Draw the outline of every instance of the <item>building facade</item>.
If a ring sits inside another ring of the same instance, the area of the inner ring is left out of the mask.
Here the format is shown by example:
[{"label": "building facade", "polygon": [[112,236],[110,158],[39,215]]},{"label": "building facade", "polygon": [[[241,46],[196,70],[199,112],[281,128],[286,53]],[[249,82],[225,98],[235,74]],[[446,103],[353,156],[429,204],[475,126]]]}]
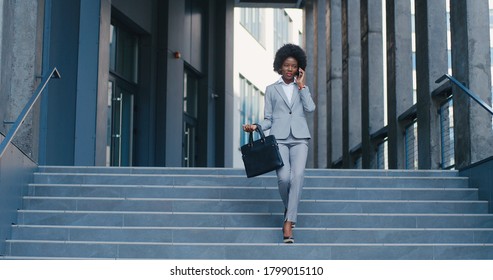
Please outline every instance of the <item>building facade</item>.
[{"label": "building facade", "polygon": [[[241,167],[238,147],[245,141],[239,125],[250,118],[261,117],[261,93],[276,76],[260,75],[256,68],[270,69],[272,50],[277,49],[284,33],[303,45],[308,55],[308,83],[318,108],[308,121],[313,137],[307,166],[317,168],[371,168],[416,169],[461,168],[493,156],[492,116],[450,82],[435,83],[443,74],[450,73],[491,106],[491,53],[489,1],[367,0],[244,1],[240,0],[144,0],[140,1],[118,0],[0,0],[0,79],[0,132],[5,135],[41,80],[56,67],[63,78],[50,83],[14,141],[33,160],[42,165],[209,167]],[[289,11],[276,14],[272,8],[301,8],[302,17],[303,29],[278,28],[273,22],[283,20]],[[272,23],[270,33],[262,33],[256,26],[256,19]],[[260,13],[244,14],[234,7],[271,8]],[[240,44],[235,47],[235,40],[255,36],[256,45]],[[247,92],[256,92],[256,99],[249,99]]]},{"label": "building facade", "polygon": [[230,110],[233,98],[232,74],[233,64],[233,1],[154,1],[96,0],[86,1],[31,0],[27,1],[2,1],[2,86],[0,115],[3,122],[2,133],[9,129],[9,121],[15,118],[44,75],[56,67],[63,78],[55,83],[50,83],[34,113],[23,127],[22,135],[15,140],[40,164],[55,165],[172,166],[232,166],[232,144],[226,132],[232,130]]}]

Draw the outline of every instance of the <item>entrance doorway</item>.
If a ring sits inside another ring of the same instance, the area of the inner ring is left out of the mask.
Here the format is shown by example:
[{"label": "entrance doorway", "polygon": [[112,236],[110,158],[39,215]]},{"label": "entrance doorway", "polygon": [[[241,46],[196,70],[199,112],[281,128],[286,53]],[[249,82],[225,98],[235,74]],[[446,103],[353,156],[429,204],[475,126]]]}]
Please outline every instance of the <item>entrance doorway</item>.
[{"label": "entrance doorway", "polygon": [[182,167],[197,167],[197,157],[198,137],[197,133],[198,121],[198,114],[199,80],[196,74],[188,68],[185,68],[184,75],[183,111],[183,136]]},{"label": "entrance doorway", "polygon": [[115,77],[111,77],[109,83],[111,96],[110,99],[111,113],[109,125],[110,129],[109,150],[108,161],[110,166],[132,166],[133,148],[133,134],[134,126],[133,122],[134,118],[134,100],[135,90],[132,86],[126,85],[124,81],[122,81]]},{"label": "entrance doorway", "polygon": [[110,28],[110,69],[108,87],[108,131],[106,165],[111,166],[133,166],[133,160],[134,118],[134,101],[138,91],[138,55],[139,51],[138,47],[139,37],[126,29],[121,25],[113,23]]}]

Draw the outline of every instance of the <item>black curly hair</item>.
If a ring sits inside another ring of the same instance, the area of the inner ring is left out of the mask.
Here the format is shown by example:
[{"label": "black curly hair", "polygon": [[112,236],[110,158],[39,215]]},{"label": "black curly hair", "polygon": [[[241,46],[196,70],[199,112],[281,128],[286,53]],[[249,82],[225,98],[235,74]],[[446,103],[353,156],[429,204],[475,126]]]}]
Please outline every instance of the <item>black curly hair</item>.
[{"label": "black curly hair", "polygon": [[281,75],[282,65],[287,58],[291,57],[295,59],[298,63],[298,67],[304,69],[306,68],[307,60],[306,53],[302,48],[297,45],[293,44],[286,44],[277,50],[273,64],[274,71]]}]

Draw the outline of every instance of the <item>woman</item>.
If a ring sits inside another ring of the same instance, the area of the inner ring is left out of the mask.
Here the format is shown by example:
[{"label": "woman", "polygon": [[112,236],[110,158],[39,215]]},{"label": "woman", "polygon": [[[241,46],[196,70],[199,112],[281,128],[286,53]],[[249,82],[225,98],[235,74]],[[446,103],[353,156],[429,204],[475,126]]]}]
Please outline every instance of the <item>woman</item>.
[{"label": "woman", "polygon": [[257,129],[257,125],[263,130],[270,130],[270,134],[276,136],[284,166],[276,170],[279,192],[285,208],[284,212],[283,239],[284,243],[294,243],[292,229],[297,220],[298,206],[303,185],[305,168],[308,150],[308,140],[311,138],[304,112],[312,112],[316,109],[310,93],[305,83],[306,53],[298,46],[293,44],[286,44],[277,51],[275,57],[273,65],[276,72],[281,75],[278,81],[266,88],[264,114],[264,119],[257,124],[244,124],[242,129],[246,132],[251,132]]}]

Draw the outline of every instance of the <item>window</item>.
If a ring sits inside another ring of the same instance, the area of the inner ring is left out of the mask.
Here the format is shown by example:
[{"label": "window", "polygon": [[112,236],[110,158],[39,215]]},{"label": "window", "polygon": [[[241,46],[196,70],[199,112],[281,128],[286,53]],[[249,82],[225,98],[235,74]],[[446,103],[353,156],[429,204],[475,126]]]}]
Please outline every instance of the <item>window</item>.
[{"label": "window", "polygon": [[122,28],[111,24],[110,29],[110,70],[126,79],[126,80],[134,83],[138,83],[138,36],[131,33]]},{"label": "window", "polygon": [[362,169],[362,158],[363,157],[359,156],[355,159],[353,167],[355,169]]},{"label": "window", "polygon": [[262,26],[263,26],[264,10],[257,8],[241,8],[240,24],[262,45],[265,45],[265,38]]},{"label": "window", "polygon": [[377,150],[377,168],[380,169],[388,169],[388,140],[386,137],[385,140],[378,145]]},{"label": "window", "polygon": [[451,97],[441,105],[440,110],[440,120],[441,142],[441,165],[442,169],[448,169],[453,168],[455,164],[454,137],[453,101]]},{"label": "window", "polygon": [[240,126],[241,130],[240,135],[240,146],[241,146],[249,142],[248,141],[249,134],[244,132],[242,128],[242,124],[249,123],[255,123],[261,120],[263,113],[260,108],[263,108],[264,97],[264,93],[262,92],[250,82],[242,76],[240,74]]},{"label": "window", "polygon": [[289,34],[291,34],[292,25],[292,21],[288,14],[282,9],[275,9],[274,12],[274,50],[276,51],[286,43],[290,42]]},{"label": "window", "polygon": [[418,146],[417,139],[418,139],[417,135],[418,133],[417,128],[417,124],[416,119],[412,124],[407,127],[405,131],[405,140],[406,162],[406,169],[418,169]]}]

